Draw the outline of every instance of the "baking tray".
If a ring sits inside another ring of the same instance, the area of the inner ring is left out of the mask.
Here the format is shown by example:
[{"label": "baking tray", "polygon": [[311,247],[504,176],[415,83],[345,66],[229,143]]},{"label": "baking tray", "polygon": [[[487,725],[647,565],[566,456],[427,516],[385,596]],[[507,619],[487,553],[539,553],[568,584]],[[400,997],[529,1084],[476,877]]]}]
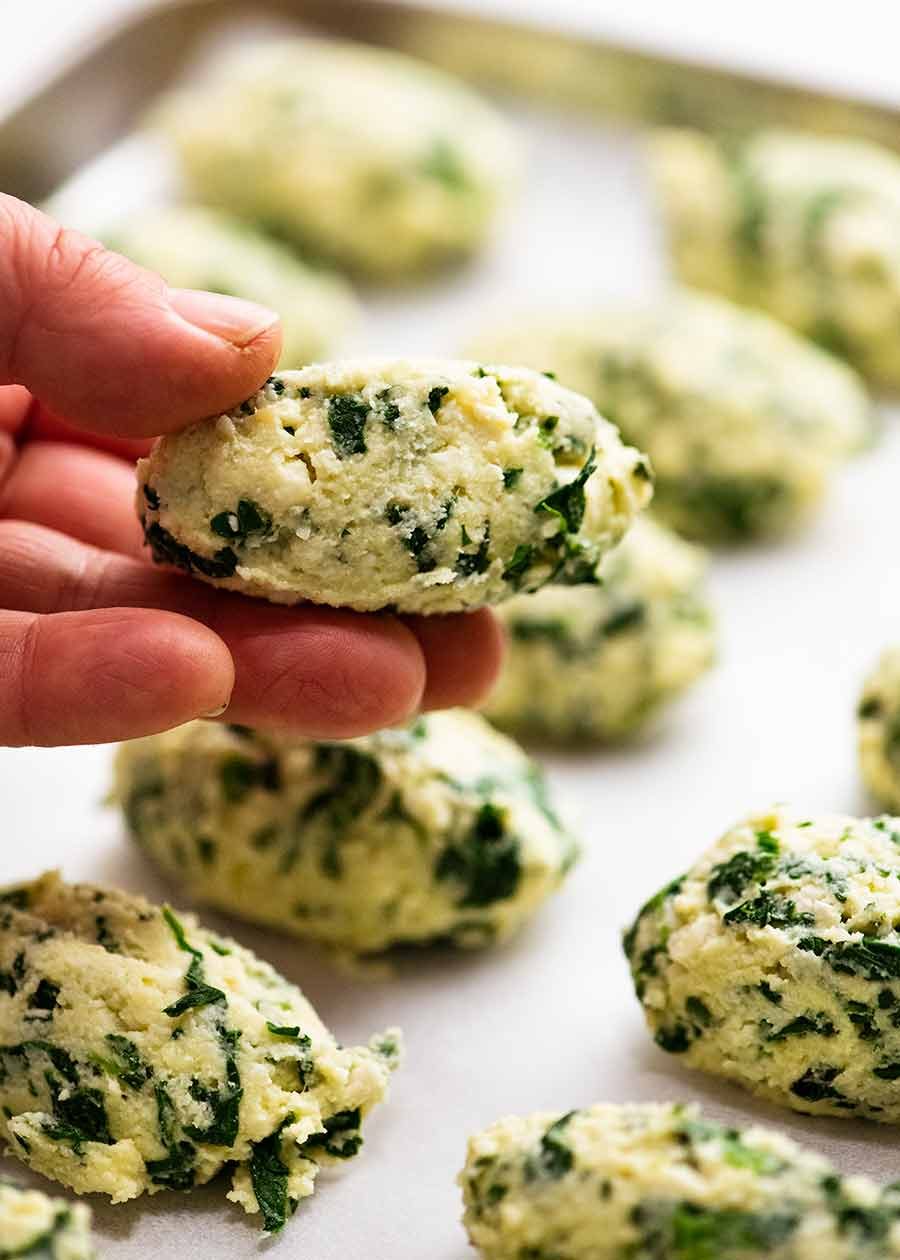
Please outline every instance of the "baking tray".
[{"label": "baking tray", "polygon": [[[326,1260],[463,1260],[467,1253],[454,1177],[463,1160],[466,1135],[504,1113],[578,1106],[601,1100],[697,1099],[726,1121],[769,1121],[832,1157],[843,1169],[895,1180],[900,1163],[893,1131],[861,1123],[798,1117],[755,1102],[735,1088],[689,1073],[651,1044],[633,999],[618,932],[645,898],[744,813],[782,799],[805,811],[866,812],[855,769],[853,710],[862,675],[900,626],[900,584],[893,579],[900,513],[895,474],[900,451],[898,417],[888,409],[882,440],[844,471],[823,513],[804,533],[784,543],[716,555],[709,579],[721,626],[720,664],[647,738],[622,749],[543,757],[557,794],[584,840],[584,857],[565,887],[516,941],[484,954],[425,953],[402,962],[391,980],[347,976],[303,944],[208,913],[208,922],[234,934],[300,984],[344,1043],[396,1022],[407,1032],[408,1060],[395,1079],[392,1100],[370,1118],[364,1154],[339,1176],[326,1175],[279,1239],[260,1241],[256,1221],[225,1201],[221,1183],[184,1196],[165,1193],[114,1208],[93,1200],[102,1260],[281,1258]],[[526,185],[483,255],[468,267],[411,291],[366,297],[366,318],[350,351],[451,354],[495,313],[508,320],[514,311],[659,291],[667,281],[633,128],[521,100],[503,105],[520,127],[527,151]],[[121,29],[0,126],[0,186],[41,198],[78,170],[58,200],[78,219],[130,197],[158,196],[159,173],[127,131],[155,89],[178,74],[224,17],[240,35],[247,20],[283,22],[290,7],[209,2],[166,10]],[[183,903],[124,840],[117,817],[101,804],[109,779],[110,748],[0,751],[0,872],[6,881],[58,864],[70,878],[98,879]],[[311,16],[308,26],[426,46],[431,15],[398,23],[399,6],[324,3],[293,7]],[[483,28],[451,22],[460,39]],[[39,1184],[15,1163],[1,1167]],[[586,57],[592,45],[568,43]]]}]

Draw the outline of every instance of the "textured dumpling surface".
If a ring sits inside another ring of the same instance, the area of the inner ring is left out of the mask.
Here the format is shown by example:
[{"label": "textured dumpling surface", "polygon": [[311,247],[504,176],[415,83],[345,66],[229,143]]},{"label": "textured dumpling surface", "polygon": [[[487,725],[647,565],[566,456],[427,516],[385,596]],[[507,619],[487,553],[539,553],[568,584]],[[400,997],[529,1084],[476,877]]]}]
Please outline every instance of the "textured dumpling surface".
[{"label": "textured dumpling surface", "polygon": [[512,934],[559,884],[578,852],[549,805],[538,767],[510,740],[494,731],[483,719],[460,710],[429,714],[408,726],[348,741],[324,743],[202,722],[121,746],[117,759],[115,792],[135,840],[171,875],[198,898],[246,918],[357,953],[382,951],[394,946],[449,938],[461,945],[484,945]]},{"label": "textured dumpling surface", "polygon": [[866,680],[858,708],[858,744],[860,768],[864,783],[875,799],[887,809],[900,813],[900,647],[891,647],[883,653],[875,669]]},{"label": "textured dumpling surface", "polygon": [[768,1128],[729,1129],[705,1117],[693,1106],[646,1104],[602,1104],[563,1115],[545,1113],[503,1119],[470,1140],[465,1166],[459,1178],[465,1205],[464,1222],[472,1242],[486,1260],[811,1260],[881,1260],[900,1255],[900,1197],[895,1186],[883,1188],[861,1177],[842,1178],[824,1158]]},{"label": "textured dumpling surface", "polygon": [[503,728],[557,740],[616,740],[638,730],[661,706],[683,691],[712,663],[715,643],[712,615],[702,587],[706,564],[704,553],[648,519],[638,519],[626,537],[599,566],[600,584],[569,587],[549,586],[534,594],[515,597],[498,610],[507,633],[507,652],[501,676],[484,709],[485,716]]},{"label": "textured dumpling surface", "polygon": [[352,269],[385,279],[410,274],[471,252],[485,236],[519,169],[516,136],[497,112],[466,86],[432,67],[399,54],[346,43],[280,40],[277,44],[257,45],[224,62],[206,84],[172,98],[159,112],[157,122],[171,140],[188,187],[199,201],[225,208],[277,231],[310,252]]},{"label": "textured dumpling surface", "polygon": [[90,1213],[86,1206],[51,1197],[38,1190],[21,1187],[0,1179],[0,1260],[11,1260],[15,1257],[29,1257],[33,1260],[94,1260],[95,1255],[90,1236]]},{"label": "textured dumpling surface", "polygon": [[4,889],[0,900],[0,1128],[13,1153],[36,1170],[79,1192],[104,1192],[116,1203],[166,1188],[184,1190],[208,1181],[227,1164],[233,1165],[231,1197],[251,1213],[262,1212],[265,1228],[277,1231],[301,1198],[312,1194],[319,1165],[354,1156],[361,1145],[360,1124],[367,1111],[383,1097],[398,1044],[394,1033],[373,1040],[371,1048],[340,1048],[299,990],[239,945],[204,930],[191,915],[178,915],[131,895],[91,885],[68,885],[52,872],[31,883]]},{"label": "textured dumpling surface", "polygon": [[404,612],[436,613],[469,610],[554,581],[590,581],[599,558],[617,542],[652,492],[648,462],[639,452],[622,444],[614,427],[599,416],[590,402],[537,372],[452,361],[367,360],[317,365],[273,377],[238,409],[161,439],[139,467],[138,509],[153,556],[210,582],[279,603],[311,602],[369,610],[391,607]]},{"label": "textured dumpling surface", "polygon": [[359,316],[359,306],[348,285],[335,275],[308,266],[287,247],[263,235],[252,226],[224,212],[201,206],[182,205],[145,210],[105,233],[108,245],[143,266],[160,273],[170,286],[213,291],[240,297],[268,306],[280,315],[283,335],[281,363],[294,368],[329,355]]},{"label": "textured dumpling surface", "polygon": [[682,280],[764,309],[852,362],[871,379],[896,389],[900,383],[900,157],[867,142],[779,130],[765,130],[726,144],[710,135],[688,129],[662,129],[651,142],[650,158],[668,233],[674,267]]},{"label": "textured dumpling surface", "polygon": [[644,906],[623,940],[638,996],[657,1044],[695,1067],[732,1080],[774,1102],[808,1113],[864,1117],[888,1123],[900,1122],[900,842],[900,819],[856,819],[844,816],[806,817],[778,809],[748,819],[727,832],[685,875],[666,886]]},{"label": "textured dumpling surface", "polygon": [[744,310],[726,301],[684,290],[651,306],[589,311],[520,321],[476,341],[478,353],[555,372],[561,383],[584,394],[652,459],[656,480],[655,511],[683,534],[725,541],[781,532],[803,518],[821,496],[835,461],[864,443],[871,432],[871,406],[855,372],[761,313]]}]

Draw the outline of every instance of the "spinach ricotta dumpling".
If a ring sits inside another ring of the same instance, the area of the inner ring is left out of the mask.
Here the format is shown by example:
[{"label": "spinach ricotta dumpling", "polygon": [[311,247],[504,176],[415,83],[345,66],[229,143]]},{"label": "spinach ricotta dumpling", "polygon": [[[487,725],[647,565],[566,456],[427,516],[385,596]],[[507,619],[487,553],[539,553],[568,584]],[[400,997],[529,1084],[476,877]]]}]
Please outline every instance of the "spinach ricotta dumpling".
[{"label": "spinach ricotta dumpling", "polygon": [[0,1260],[28,1257],[32,1260],[94,1260],[95,1255],[90,1236],[90,1213],[86,1206],[52,1198],[37,1190],[20,1187],[0,1179]]},{"label": "spinach ricotta dumpling", "polygon": [[472,1242],[486,1260],[722,1260],[885,1260],[900,1255],[900,1188],[881,1187],[861,1177],[842,1178],[824,1158],[771,1129],[756,1127],[738,1130],[707,1119],[693,1106],[646,1104],[602,1104],[563,1115],[549,1113],[503,1119],[470,1140],[467,1161],[459,1179],[465,1204],[464,1222]]},{"label": "spinach ricotta dumpling", "polygon": [[499,614],[507,632],[508,646],[501,678],[483,710],[487,718],[501,727],[558,741],[622,739],[642,726],[661,706],[688,687],[712,662],[715,641],[711,613],[701,585],[707,563],[702,552],[649,520],[640,518],[599,568],[600,584],[567,588],[548,586],[536,594],[517,597],[500,607]]},{"label": "spinach ricotta dumpling", "polygon": [[438,70],[403,55],[347,43],[282,39],[276,43],[257,45],[223,61],[207,83],[173,97],[158,111],[157,124],[171,140],[189,191],[205,204],[223,207],[277,232],[313,255],[379,279],[405,277],[471,252],[481,243],[518,173],[517,138],[503,119],[468,87]]},{"label": "spinach ricotta dumpling", "polygon": [[143,266],[160,273],[170,286],[213,291],[252,300],[279,312],[283,335],[281,363],[295,368],[328,355],[359,316],[359,307],[348,285],[336,276],[308,266],[283,245],[264,236],[252,226],[223,212],[200,206],[169,206],[141,212],[104,234],[108,245]]},{"label": "spinach ricotta dumpling", "polygon": [[764,309],[851,362],[874,381],[896,390],[900,381],[900,156],[872,144],[854,139],[822,137],[782,130],[765,130],[734,142],[686,129],[662,129],[651,143],[651,162],[668,231],[674,267],[682,280]]},{"label": "spinach ricotta dumpling", "polygon": [[590,402],[537,372],[459,362],[373,360],[319,365],[275,376],[237,409],[161,439],[139,467],[138,509],[154,559],[176,565],[204,580],[278,603],[313,602],[370,611],[391,606],[401,612],[439,613],[472,609],[553,582],[593,581],[596,562],[620,537],[651,494],[649,463],[636,450],[623,446],[614,427],[600,417]]},{"label": "spinach ricotta dumpling", "polygon": [[21,1161],[78,1192],[104,1192],[116,1203],[164,1189],[188,1190],[232,1166],[231,1198],[251,1213],[261,1212],[265,1230],[278,1231],[301,1198],[312,1194],[319,1166],[350,1158],[361,1148],[361,1119],[385,1094],[390,1068],[399,1053],[396,1033],[374,1039],[370,1048],[340,1048],[301,993],[248,951],[203,929],[194,919],[127,894],[89,885],[67,885],[53,872],[0,893],[0,1131]]},{"label": "spinach ricotta dumpling", "polygon": [[359,954],[447,938],[460,945],[484,945],[512,934],[559,884],[577,852],[548,803],[539,770],[516,745],[476,716],[460,710],[431,714],[407,726],[352,740],[324,743],[200,722],[122,746],[117,756],[115,793],[134,838],[172,876],[198,898],[243,917]]},{"label": "spinach ricotta dumpling", "polygon": [[866,681],[858,708],[858,741],[860,766],[864,783],[877,801],[887,809],[900,813],[900,648],[892,647],[884,652],[876,668]]},{"label": "spinach ricotta dumpling", "polygon": [[778,810],[751,818],[730,830],[683,876],[665,887],[645,905],[623,939],[637,994],[657,1044],[692,1066],[732,1080],[765,1098],[800,1111],[900,1123],[900,861],[900,818],[856,819],[842,816],[806,817]]},{"label": "spinach ricotta dumpling", "polygon": [[725,542],[781,533],[801,520],[821,497],[836,461],[865,443],[872,428],[870,401],[852,370],[762,314],[743,310],[723,300],[683,291],[650,306],[579,313],[518,323],[477,342],[480,353],[554,372],[560,382],[588,396],[652,461],[656,477],[655,511],[682,534]]}]

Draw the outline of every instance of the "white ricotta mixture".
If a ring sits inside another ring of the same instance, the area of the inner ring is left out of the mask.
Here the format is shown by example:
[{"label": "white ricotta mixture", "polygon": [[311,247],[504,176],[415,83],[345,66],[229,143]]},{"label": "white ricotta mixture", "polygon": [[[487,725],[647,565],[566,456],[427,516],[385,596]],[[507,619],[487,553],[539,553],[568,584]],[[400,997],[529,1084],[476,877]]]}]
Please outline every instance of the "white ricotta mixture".
[{"label": "white ricotta mixture", "polygon": [[90,1236],[90,1212],[86,1206],[52,1198],[37,1190],[23,1188],[0,1179],[0,1260],[28,1257],[32,1260],[94,1260],[95,1255]]},{"label": "white ricotta mixture", "polygon": [[395,1032],[372,1040],[371,1048],[340,1048],[299,990],[238,944],[203,929],[194,918],[114,890],[88,885],[67,885],[53,872],[33,882],[0,891],[0,1129],[12,1153],[36,1170],[76,1191],[105,1193],[116,1203],[164,1189],[186,1190],[209,1181],[227,1164],[234,1165],[230,1197],[250,1213],[261,1212],[266,1230],[279,1230],[300,1199],[312,1193],[319,1166],[348,1158],[359,1151],[361,1120],[385,1094],[390,1068],[399,1054]]},{"label": "white ricotta mixture", "polygon": [[900,157],[869,142],[772,129],[727,144],[701,132],[684,129],[662,129],[650,143],[651,164],[668,232],[674,268],[682,280],[764,309],[850,361],[874,381],[894,390],[900,385]]},{"label": "white ricotta mixture", "polygon": [[842,1178],[825,1159],[767,1128],[731,1129],[706,1118],[694,1106],[643,1104],[602,1104],[563,1115],[548,1113],[502,1119],[470,1140],[466,1163],[459,1179],[465,1204],[464,1222],[471,1241],[485,1260],[860,1260],[883,1260],[900,1255],[900,1195],[896,1187],[880,1187],[862,1177]]},{"label": "white ricotta mixture", "polygon": [[199,201],[224,208],[289,238],[307,253],[382,280],[408,276],[470,253],[484,240],[499,207],[518,178],[518,138],[499,114],[473,91],[443,72],[403,55],[349,43],[282,39],[276,43],[255,45],[222,62],[206,84],[172,97],[159,109],[155,122],[172,143],[190,192]]},{"label": "white ricotta mixture", "polygon": [[160,273],[170,286],[213,291],[247,299],[275,310],[280,315],[283,337],[281,364],[293,368],[328,356],[360,316],[360,307],[348,284],[334,274],[310,267],[285,246],[263,235],[250,225],[224,212],[197,205],[161,207],[138,214],[105,233],[106,243],[140,265]]},{"label": "white ricotta mixture", "polygon": [[504,728],[560,741],[623,739],[645,725],[658,710],[692,684],[712,662],[715,648],[714,621],[702,587],[707,563],[703,552],[648,519],[638,519],[621,544],[600,564],[598,585],[547,587],[533,595],[520,596],[502,605],[498,611],[507,633],[507,653],[500,678],[483,711],[490,720]]},{"label": "white ricotta mixture", "polygon": [[387,607],[403,612],[437,613],[473,609],[552,582],[591,581],[597,561],[621,536],[651,494],[650,466],[639,452],[622,444],[614,427],[599,416],[590,402],[537,372],[452,361],[366,360],[316,365],[270,378],[261,390],[233,411],[161,439],[139,467],[138,510],[155,559],[177,565],[205,581],[280,603],[310,601],[368,611]]},{"label": "white ricotta mixture", "polygon": [[465,947],[485,945],[512,935],[559,885],[578,851],[552,811],[538,767],[512,742],[475,715],[460,710],[426,715],[412,725],[353,740],[325,743],[200,722],[121,746],[116,759],[115,793],[135,841],[178,882],[198,898],[238,915],[360,955],[445,938]]},{"label": "white ricotta mixture", "polygon": [[637,993],[657,1044],[694,1067],[731,1079],[769,1100],[806,1113],[864,1117],[890,1124],[900,1121],[900,845],[900,820],[894,818],[858,819],[842,816],[807,817],[777,808],[734,826],[683,876],[665,887],[645,905],[623,939]]},{"label": "white ricotta mixture", "polygon": [[507,329],[485,334],[475,343],[478,353],[554,372],[561,383],[588,396],[622,433],[651,457],[656,477],[655,511],[680,532],[712,541],[729,541],[782,532],[806,516],[822,496],[836,462],[866,442],[872,427],[870,401],[853,371],[766,316],[699,293],[682,291],[652,306],[573,312],[517,321]]}]

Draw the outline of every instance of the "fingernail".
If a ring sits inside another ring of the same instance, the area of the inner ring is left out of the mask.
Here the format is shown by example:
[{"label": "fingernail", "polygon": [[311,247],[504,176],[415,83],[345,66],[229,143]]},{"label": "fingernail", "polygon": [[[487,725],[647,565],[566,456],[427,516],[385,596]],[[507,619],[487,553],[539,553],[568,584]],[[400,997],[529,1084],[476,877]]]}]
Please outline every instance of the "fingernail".
[{"label": "fingernail", "polygon": [[190,289],[169,289],[169,304],[179,316],[191,324],[226,341],[239,348],[245,347],[261,334],[278,322],[279,316],[264,306],[239,298]]},{"label": "fingernail", "polygon": [[200,716],[206,719],[213,719],[222,715],[229,706],[230,702],[230,698],[218,707]]}]

